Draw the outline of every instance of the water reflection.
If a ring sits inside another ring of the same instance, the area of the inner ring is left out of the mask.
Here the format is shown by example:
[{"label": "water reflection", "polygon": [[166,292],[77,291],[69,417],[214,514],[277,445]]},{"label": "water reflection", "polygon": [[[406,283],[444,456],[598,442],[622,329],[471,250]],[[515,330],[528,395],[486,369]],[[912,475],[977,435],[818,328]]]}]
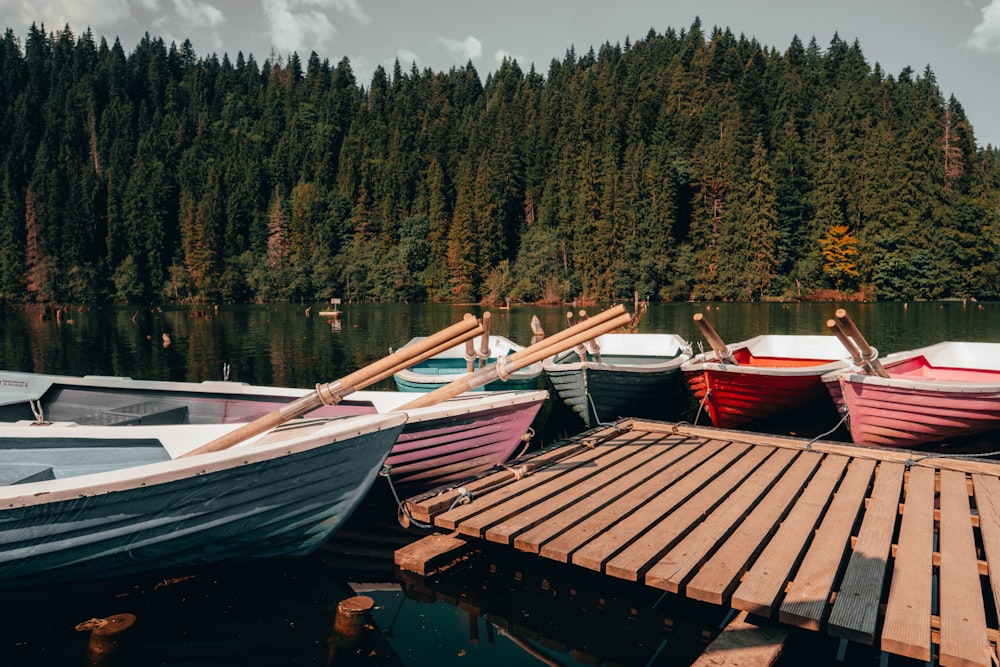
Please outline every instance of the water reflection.
[{"label": "water reflection", "polygon": [[[0,629],[0,652],[5,666],[72,666],[229,665],[402,665],[399,659],[375,631],[349,645],[334,629],[338,602],[354,595],[341,574],[314,558],[305,558],[167,571],[141,578],[113,579],[89,585],[4,593],[4,600],[8,613]],[[101,632],[107,622],[126,618],[119,632]]]}]

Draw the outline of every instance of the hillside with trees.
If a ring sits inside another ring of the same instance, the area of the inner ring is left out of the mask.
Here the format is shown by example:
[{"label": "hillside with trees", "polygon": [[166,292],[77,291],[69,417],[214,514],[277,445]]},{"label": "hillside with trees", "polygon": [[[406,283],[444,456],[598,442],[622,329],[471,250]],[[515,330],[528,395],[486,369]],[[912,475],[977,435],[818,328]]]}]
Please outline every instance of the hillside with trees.
[{"label": "hillside with trees", "polygon": [[33,27],[23,41],[8,29],[0,40],[0,300],[11,302],[312,301],[334,296],[355,300],[528,301],[654,299],[734,300],[844,298],[997,298],[1000,294],[1000,154],[995,146],[980,147],[958,99],[944,99],[931,68],[889,74],[836,35],[826,47],[796,39],[783,51],[696,21],[688,27],[579,53],[572,47],[543,74],[508,60],[483,80],[472,64],[445,72],[378,68],[370,82],[358,82],[347,58],[333,64],[317,55],[258,61],[251,55],[198,57],[189,42],[169,45],[148,35],[130,52],[91,35]]}]

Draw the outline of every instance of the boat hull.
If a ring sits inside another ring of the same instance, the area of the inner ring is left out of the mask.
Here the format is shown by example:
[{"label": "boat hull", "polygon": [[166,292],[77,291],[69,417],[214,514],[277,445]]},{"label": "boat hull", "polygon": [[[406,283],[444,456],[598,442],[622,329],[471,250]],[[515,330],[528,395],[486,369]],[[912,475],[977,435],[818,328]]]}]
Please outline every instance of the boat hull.
[{"label": "boat hull", "polygon": [[577,351],[568,351],[543,362],[543,369],[560,399],[580,417],[588,429],[606,421],[631,417],[661,419],[676,419],[688,406],[688,395],[679,367],[690,358],[690,349],[686,341],[674,334],[605,334],[596,339],[599,355],[583,352],[583,360]]},{"label": "boat hull", "polygon": [[[227,561],[303,555],[314,551],[336,531],[368,493],[405,422],[404,415],[376,415],[347,420],[289,423],[248,444],[217,452],[65,478],[0,487],[0,589],[127,575],[162,568]],[[90,435],[113,438],[111,431],[123,432],[120,427],[56,426],[7,427],[3,440],[4,449],[31,450],[34,436],[21,434],[25,431],[44,432],[49,440],[61,438],[63,449],[95,442]],[[120,437],[154,439],[159,427],[131,427]],[[196,429],[201,427],[181,426],[170,429]]]},{"label": "boat hull", "polygon": [[737,364],[720,364],[713,351],[699,354],[681,367],[701,412],[706,412],[714,425],[721,428],[733,428],[803,407],[828,398],[822,378],[825,374],[848,367],[842,346],[834,336],[761,335],[730,347]]},{"label": "boat hull", "polygon": [[840,409],[846,412],[852,441],[864,445],[909,448],[980,434],[1000,428],[1000,343],[943,342],[932,346],[891,354],[881,361],[889,378],[870,376],[862,372],[834,373],[823,378],[829,393]]},{"label": "boat hull", "polygon": [[[398,390],[404,392],[428,392],[465,377],[468,373],[468,363],[473,360],[477,367],[484,365],[495,363],[499,357],[509,356],[525,348],[504,337],[494,335],[489,337],[489,353],[484,356],[476,356],[471,359],[466,358],[466,345],[459,345],[448,349],[430,358],[394,374],[393,378]],[[541,362],[537,362],[510,373],[506,381],[496,380],[471,391],[531,390],[537,388],[542,370]],[[412,345],[424,338],[418,337],[409,341],[406,345]]]},{"label": "boat hull", "polygon": [[393,447],[387,463],[391,480],[400,490],[410,493],[426,490],[471,477],[507,461],[517,449],[527,444],[525,439],[533,421],[547,396],[547,392],[530,392],[528,396],[488,409],[477,409],[442,417],[416,421],[406,427]]}]

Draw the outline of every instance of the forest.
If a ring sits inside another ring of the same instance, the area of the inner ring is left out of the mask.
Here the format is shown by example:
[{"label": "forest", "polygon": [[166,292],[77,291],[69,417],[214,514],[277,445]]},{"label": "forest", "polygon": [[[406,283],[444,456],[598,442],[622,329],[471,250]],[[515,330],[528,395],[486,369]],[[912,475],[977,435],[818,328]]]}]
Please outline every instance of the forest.
[{"label": "forest", "polygon": [[0,301],[22,303],[316,301],[325,299],[502,303],[631,300],[997,299],[1000,295],[1000,147],[980,146],[958,99],[944,99],[931,68],[888,73],[865,59],[860,45],[834,37],[826,47],[794,38],[784,51],[720,27],[708,30],[696,19],[691,26],[578,52],[572,45],[542,73],[507,60],[483,79],[471,63],[446,71],[378,67],[370,82],[358,82],[346,57],[333,64],[315,53],[257,61],[252,54],[198,56],[188,40],[179,45],[146,35],[130,53],[91,34],[33,26],[23,40],[8,28],[0,41]]}]

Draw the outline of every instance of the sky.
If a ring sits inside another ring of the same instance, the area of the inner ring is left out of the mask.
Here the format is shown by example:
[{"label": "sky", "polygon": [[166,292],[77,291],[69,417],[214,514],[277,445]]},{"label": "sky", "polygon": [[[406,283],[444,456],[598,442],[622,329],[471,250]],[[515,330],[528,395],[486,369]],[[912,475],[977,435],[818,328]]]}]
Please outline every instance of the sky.
[{"label": "sky", "polygon": [[32,22],[43,26],[50,33],[69,25],[76,35],[90,28],[97,40],[118,38],[128,54],[145,33],[179,44],[190,38],[197,56],[252,54],[260,65],[266,58],[297,53],[304,63],[313,51],[333,64],[348,56],[359,84],[367,86],[376,67],[381,64],[390,71],[397,58],[405,71],[415,62],[418,69],[447,70],[471,62],[484,79],[506,57],[516,59],[525,71],[532,65],[544,76],[552,59],[561,59],[572,45],[579,55],[592,47],[642,39],[651,29],[661,34],[669,28],[688,29],[697,16],[706,34],[716,25],[784,52],[796,35],[806,45],[813,37],[824,51],[835,34],[850,44],[857,40],[870,66],[879,63],[885,73],[895,76],[907,66],[920,75],[929,65],[945,98],[954,94],[972,124],[978,145],[1000,147],[1000,0],[700,0],[694,3],[671,0],[243,0],[0,0],[0,26],[11,29],[23,41]]}]

